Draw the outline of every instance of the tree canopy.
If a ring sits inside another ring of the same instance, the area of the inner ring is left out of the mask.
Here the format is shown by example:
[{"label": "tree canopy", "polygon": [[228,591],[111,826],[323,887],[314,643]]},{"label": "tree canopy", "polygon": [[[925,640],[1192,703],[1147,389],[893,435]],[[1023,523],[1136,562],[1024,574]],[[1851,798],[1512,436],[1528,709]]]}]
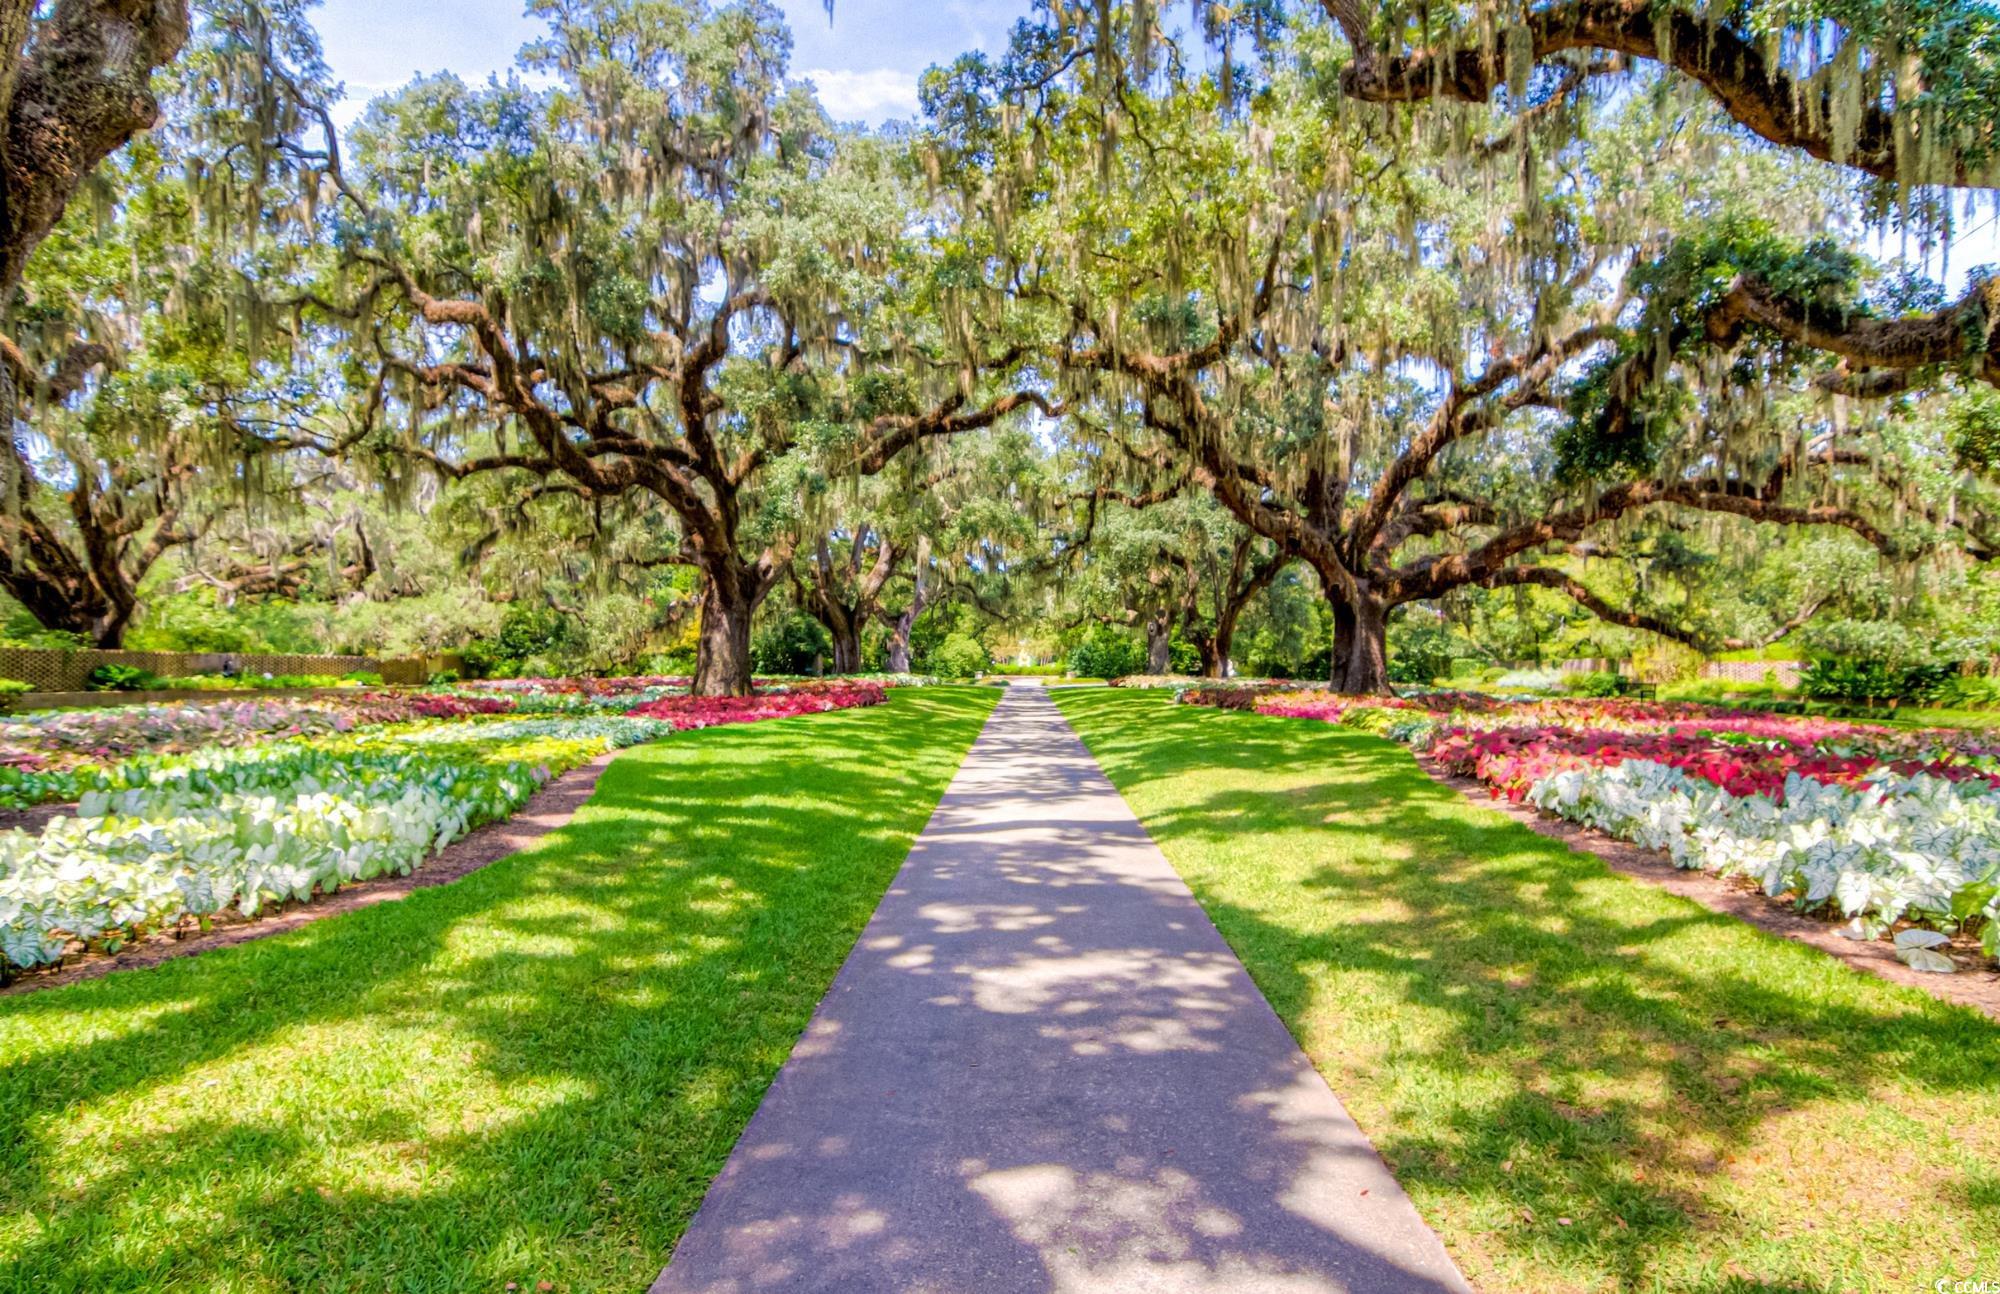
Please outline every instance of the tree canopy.
[{"label": "tree canopy", "polygon": [[[1534,595],[1626,631],[1714,650],[1751,648],[1862,607],[1855,562],[1879,573],[1888,607],[1917,615],[1927,589],[1970,580],[1994,549],[1991,475],[2000,434],[2000,280],[1975,272],[1954,292],[1870,256],[1885,230],[1944,243],[1992,191],[2000,18],[1975,3],[1516,4],[1250,3],[1227,7],[1042,3],[998,55],[968,54],[924,77],[920,120],[874,132],[836,126],[790,67],[790,34],[766,0],[537,0],[546,33],[488,85],[428,76],[380,97],[343,133],[307,9],[265,1],[21,7],[0,28],[12,43],[1,365],[17,413],[0,534],[0,584],[41,627],[115,644],[155,597],[408,608],[427,644],[490,632],[507,605],[574,620],[591,659],[691,649],[697,691],[746,692],[754,626],[774,594],[821,624],[834,668],[911,667],[921,619],[969,615],[1041,642],[1110,622],[1143,634],[1156,672],[1180,644],[1204,672],[1227,671],[1246,615],[1355,692],[1388,687],[1390,628]],[[59,157],[25,123],[75,119]],[[59,95],[56,69],[96,68],[89,92]]]}]

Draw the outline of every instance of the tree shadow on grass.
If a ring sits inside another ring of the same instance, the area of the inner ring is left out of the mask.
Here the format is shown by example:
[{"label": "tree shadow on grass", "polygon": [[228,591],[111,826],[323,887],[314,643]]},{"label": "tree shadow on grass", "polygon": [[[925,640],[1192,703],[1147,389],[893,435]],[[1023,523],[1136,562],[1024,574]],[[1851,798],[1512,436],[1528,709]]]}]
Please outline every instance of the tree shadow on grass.
[{"label": "tree shadow on grass", "polygon": [[1971,1274],[1967,1260],[2000,1244],[2000,1210],[1990,1165],[2000,1138],[2000,1029],[1974,1013],[1856,973],[1832,959],[1633,881],[1434,784],[1398,746],[1327,724],[1152,705],[1142,697],[1067,698],[1063,706],[1287,1023],[1482,1288],[1775,1290],[1908,1287]]},{"label": "tree shadow on grass", "polygon": [[969,690],[897,691],[885,707],[689,733],[625,754],[606,771],[589,806],[529,850],[456,882],[258,942],[0,1003],[0,1289],[484,1289],[548,1279],[564,1290],[639,1288],[657,1271],[998,696]]}]

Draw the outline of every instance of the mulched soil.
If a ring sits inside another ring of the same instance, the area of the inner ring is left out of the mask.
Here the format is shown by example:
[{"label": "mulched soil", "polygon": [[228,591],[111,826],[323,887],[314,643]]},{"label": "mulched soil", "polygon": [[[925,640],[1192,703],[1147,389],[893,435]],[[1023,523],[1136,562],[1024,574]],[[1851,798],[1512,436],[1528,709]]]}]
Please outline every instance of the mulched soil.
[{"label": "mulched soil", "polygon": [[1861,971],[1922,990],[1942,1000],[1965,1005],[2000,1022],[2000,974],[1974,941],[1962,939],[1940,950],[1952,956],[1962,969],[1954,975],[1919,972],[1898,961],[1888,937],[1874,941],[1851,939],[1840,933],[1841,924],[1790,909],[1746,880],[1676,867],[1664,851],[1648,850],[1592,829],[1492,795],[1484,784],[1473,778],[1454,774],[1421,756],[1417,762],[1430,777],[1474,802],[1500,812],[1545,837],[1600,858],[1616,872],[1640,879],[1722,914],[1735,917],[1776,935],[1810,945]]},{"label": "mulched soil", "polygon": [[37,805],[25,808],[0,810],[0,830],[20,829],[37,836],[45,826],[54,819],[73,815],[76,808],[75,804],[63,803]]},{"label": "mulched soil", "polygon": [[[315,921],[381,902],[397,900],[414,890],[444,885],[520,851],[540,837],[565,825],[591,797],[599,777],[618,752],[609,752],[546,783],[514,816],[479,828],[440,851],[408,875],[380,877],[347,885],[333,894],[267,911],[254,918],[216,914],[205,933],[191,923],[179,930],[156,932],[113,953],[78,953],[57,966],[24,973],[0,995],[30,992],[93,978],[118,970],[135,969],[287,932]],[[37,806],[0,821],[1,826],[27,826],[19,814],[44,814],[42,822],[75,806]]]}]

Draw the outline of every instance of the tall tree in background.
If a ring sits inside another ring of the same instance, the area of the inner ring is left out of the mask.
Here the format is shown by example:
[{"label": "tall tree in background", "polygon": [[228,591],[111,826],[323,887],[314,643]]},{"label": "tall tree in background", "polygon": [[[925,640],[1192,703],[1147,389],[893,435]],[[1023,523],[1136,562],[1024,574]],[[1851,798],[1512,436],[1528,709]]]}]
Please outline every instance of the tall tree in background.
[{"label": "tall tree in background", "polygon": [[1763,150],[1742,148],[1713,121],[1634,98],[1590,113],[1590,146],[1540,151],[1496,123],[1488,148],[1466,149],[1462,122],[1416,128],[1325,113],[1338,84],[1339,52],[1304,37],[1267,68],[1268,84],[1227,86],[1172,63],[1140,82],[1129,57],[1107,60],[1057,27],[1023,30],[1004,65],[970,57],[926,87],[948,176],[1006,215],[985,234],[1023,300],[1045,302],[1068,398],[1098,417],[1071,427],[1148,484],[1187,475],[1254,532],[1296,553],[1316,572],[1335,621],[1333,684],[1360,693],[1387,688],[1384,633],[1389,610],[1471,585],[1555,588],[1606,620],[1698,637],[1594,593],[1574,563],[1611,555],[1623,518],[1657,508],[1720,512],[1766,523],[1844,526],[1891,555],[1916,545],[1896,518],[1964,517],[1956,502],[1916,508],[1885,442],[1856,438],[1814,382],[1828,367],[1756,332],[1660,346],[1681,303],[1701,299],[1720,251],[1756,255],[1797,294],[1845,291],[1867,268],[1859,257],[1809,235],[1839,218],[1838,191]]},{"label": "tall tree in background", "polygon": [[1060,503],[1051,457],[1031,434],[1016,426],[937,443],[907,455],[879,476],[823,492],[811,540],[798,544],[801,605],[826,628],[833,644],[835,667],[861,660],[862,636],[872,622],[888,629],[883,648],[887,669],[900,673],[912,670],[912,636],[919,618],[934,607],[959,599],[992,607],[1022,591],[1013,577],[1019,568],[1040,568],[1045,534],[1039,522]]},{"label": "tall tree in background", "polygon": [[[294,488],[293,469],[277,441],[316,419],[321,398],[294,368],[293,332],[256,306],[253,281],[296,260],[310,236],[289,201],[309,182],[281,156],[277,139],[301,123],[271,103],[265,73],[280,53],[305,76],[323,80],[313,34],[291,9],[217,3],[207,7],[197,36],[170,78],[163,108],[144,90],[145,122],[163,110],[162,127],[62,190],[84,193],[52,229],[32,220],[37,256],[9,269],[6,333],[0,336],[0,379],[14,427],[0,465],[0,584],[45,627],[116,647],[137,608],[140,585],[169,552],[191,543],[250,493],[277,499]],[[123,45],[153,35],[178,47],[183,36],[167,6],[137,10],[85,38],[59,29],[91,5],[57,5],[32,37],[15,109],[47,91],[48,61],[102,54],[124,70],[74,92],[76,110],[124,76],[151,54]],[[56,187],[37,181],[15,194],[22,219],[55,199]],[[61,156],[80,162],[80,137]],[[44,114],[42,127],[58,130],[61,118]],[[85,64],[62,64],[79,77]]]},{"label": "tall tree in background", "polygon": [[1082,616],[1106,624],[1141,629],[1146,639],[1148,673],[1165,674],[1171,670],[1171,646],[1175,636],[1196,652],[1201,675],[1220,678],[1229,671],[1236,631],[1246,609],[1292,561],[1287,551],[1242,526],[1206,492],[1175,489],[1144,498],[1100,487],[1086,494],[1085,539],[1077,551],[1078,567],[1070,593]]},{"label": "tall tree in background", "polygon": [[376,106],[355,134],[356,170],[342,170],[329,130],[323,155],[351,222],[336,282],[314,293],[376,374],[368,407],[385,447],[414,455],[455,480],[491,472],[526,478],[593,500],[649,491],[675,513],[687,555],[704,578],[696,692],[740,695],[750,688],[749,632],[755,609],[791,563],[797,536],[787,505],[803,475],[870,476],[920,443],[988,426],[1043,397],[1014,382],[1020,358],[995,319],[980,323],[953,300],[949,271],[907,237],[916,212],[903,154],[890,142],[834,138],[809,94],[783,84],[789,40],[772,5],[638,4],[538,5],[551,34],[524,53],[524,69],[558,83],[546,92],[515,82],[474,92],[449,77],[420,83]]}]

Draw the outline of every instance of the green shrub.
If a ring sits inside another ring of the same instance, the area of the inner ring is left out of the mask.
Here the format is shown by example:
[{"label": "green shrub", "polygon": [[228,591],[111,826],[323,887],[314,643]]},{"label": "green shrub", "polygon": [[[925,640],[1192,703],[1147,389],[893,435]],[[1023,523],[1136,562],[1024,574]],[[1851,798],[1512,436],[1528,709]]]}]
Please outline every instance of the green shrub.
[{"label": "green shrub", "polygon": [[991,663],[990,653],[977,639],[963,633],[955,633],[946,637],[942,644],[932,653],[930,660],[931,672],[947,678],[970,678],[984,672]]},{"label": "green shrub", "polygon": [[29,683],[17,679],[0,678],[0,714],[10,710],[18,697],[34,690]]},{"label": "green shrub", "polygon": [[87,677],[85,687],[92,691],[131,691],[148,690],[161,686],[161,680],[151,673],[138,667],[118,664],[105,664],[95,667]]},{"label": "green shrub", "polygon": [[1596,698],[1608,698],[1620,696],[1626,691],[1625,680],[1617,673],[1609,671],[1600,671],[1570,675],[1565,681],[1564,690],[1572,695]]},{"label": "green shrub", "polygon": [[812,673],[817,663],[831,655],[831,639],[824,627],[816,620],[802,612],[792,611],[771,621],[753,637],[751,647],[752,668],[758,673],[768,675],[802,675]]},{"label": "green shrub", "polygon": [[1107,679],[1144,672],[1147,663],[1145,647],[1135,638],[1106,626],[1098,626],[1072,649],[1067,660],[1068,674],[1078,677]]},{"label": "green shrub", "polygon": [[1961,708],[1989,708],[2000,706],[2000,680],[1978,676],[1955,676],[1945,681],[1934,698],[1941,704]]},{"label": "green shrub", "polygon": [[1453,656],[1454,643],[1450,632],[1441,625],[1421,623],[1392,625],[1389,631],[1387,673],[1392,682],[1426,684],[1438,678],[1451,676],[1456,663]]},{"label": "green shrub", "polygon": [[1897,668],[1879,660],[1822,657],[1811,661],[1801,673],[1800,690],[1805,697],[1815,700],[1873,703],[1896,702],[1930,702],[1945,694],[1957,671],[1954,665],[1926,664]]},{"label": "green shrub", "polygon": [[197,674],[160,679],[160,687],[171,690],[205,691],[242,690],[253,686],[252,682],[241,677],[210,674]]},{"label": "green shrub", "polygon": [[1169,673],[1182,676],[1195,676],[1201,673],[1202,664],[1199,649],[1176,633],[1171,637],[1169,645]]},{"label": "green shrub", "polygon": [[1783,691],[1770,681],[1746,682],[1720,678],[1704,678],[1663,685],[1658,689],[1659,700],[1707,703],[1733,699],[1764,699],[1777,697]]}]

